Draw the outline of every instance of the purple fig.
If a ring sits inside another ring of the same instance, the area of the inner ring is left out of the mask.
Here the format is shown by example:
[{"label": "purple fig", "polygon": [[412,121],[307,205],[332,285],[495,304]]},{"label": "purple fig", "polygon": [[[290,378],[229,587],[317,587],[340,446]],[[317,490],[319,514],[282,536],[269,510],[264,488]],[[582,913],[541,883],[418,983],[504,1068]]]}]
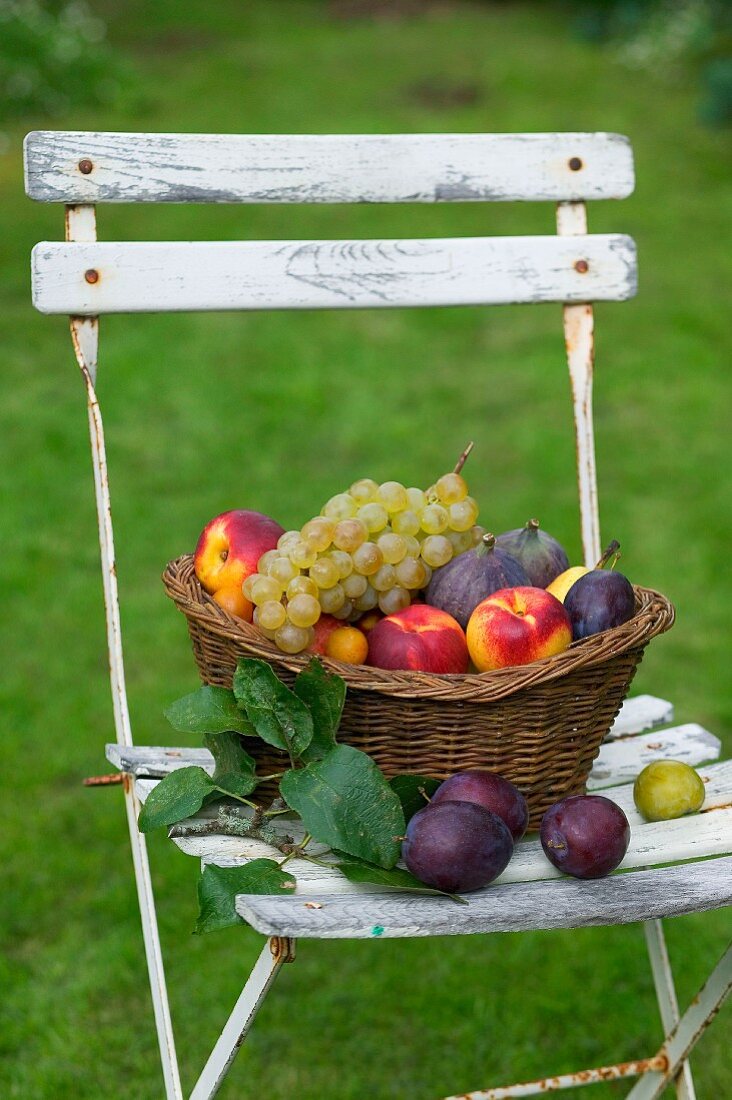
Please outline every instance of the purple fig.
[{"label": "purple fig", "polygon": [[522,565],[507,551],[498,547],[496,537],[491,534],[485,534],[481,543],[474,549],[460,554],[445,565],[435,570],[425,594],[427,604],[449,613],[465,629],[472,613],[480,602],[500,589],[529,585],[530,581]]},{"label": "purple fig", "polygon": [[523,528],[512,530],[498,536],[495,545],[509,553],[520,562],[528,576],[532,586],[546,588],[552,581],[569,567],[569,559],[564,549],[559,542],[546,532],[540,529],[538,520],[531,518]]}]

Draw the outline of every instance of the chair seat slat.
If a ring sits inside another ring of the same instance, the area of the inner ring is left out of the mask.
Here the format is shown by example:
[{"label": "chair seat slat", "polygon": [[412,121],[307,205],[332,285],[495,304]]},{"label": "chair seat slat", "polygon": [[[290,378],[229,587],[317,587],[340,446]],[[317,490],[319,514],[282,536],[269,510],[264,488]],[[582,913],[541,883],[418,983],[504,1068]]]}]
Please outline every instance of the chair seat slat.
[{"label": "chair seat slat", "polygon": [[85,315],[128,312],[387,307],[457,305],[560,301],[623,300],[635,294],[636,260],[634,241],[623,235],[591,235],[576,238],[532,237],[301,241],[39,243],[33,251],[33,301],[40,312]]},{"label": "chair seat slat", "polygon": [[632,193],[634,182],[632,151],[627,137],[605,133],[342,135],[226,135],[64,132],[38,131],[28,134],[25,145],[27,194],[36,200],[75,203],[129,202],[294,203],[405,202],[621,199]]}]

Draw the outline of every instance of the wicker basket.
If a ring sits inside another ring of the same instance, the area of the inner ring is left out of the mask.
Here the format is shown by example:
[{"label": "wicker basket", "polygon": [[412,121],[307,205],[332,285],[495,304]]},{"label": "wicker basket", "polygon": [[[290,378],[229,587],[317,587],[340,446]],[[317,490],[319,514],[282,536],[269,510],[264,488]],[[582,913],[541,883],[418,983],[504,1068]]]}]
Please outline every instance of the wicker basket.
[{"label": "wicker basket", "polygon": [[[671,628],[675,609],[665,597],[652,590],[636,586],[636,614],[626,624],[576,643],[561,654],[523,666],[488,673],[451,676],[382,670],[324,659],[325,664],[344,678],[348,691],[339,737],[370,755],[387,776],[408,773],[444,778],[467,767],[493,769],[516,784],[528,798],[532,827],[537,827],[545,810],[561,797],[583,792],[593,761],[623,701],[649,639]],[[230,687],[236,663],[240,657],[258,657],[269,661],[283,681],[291,684],[297,672],[309,662],[309,655],[285,656],[252,626],[230,616],[203,591],[194,574],[191,554],[170,562],[163,575],[165,590],[186,618],[200,675],[205,683]],[[246,744],[264,775],[280,770],[284,755],[253,738]],[[257,790],[267,796],[274,794],[263,785]]]}]

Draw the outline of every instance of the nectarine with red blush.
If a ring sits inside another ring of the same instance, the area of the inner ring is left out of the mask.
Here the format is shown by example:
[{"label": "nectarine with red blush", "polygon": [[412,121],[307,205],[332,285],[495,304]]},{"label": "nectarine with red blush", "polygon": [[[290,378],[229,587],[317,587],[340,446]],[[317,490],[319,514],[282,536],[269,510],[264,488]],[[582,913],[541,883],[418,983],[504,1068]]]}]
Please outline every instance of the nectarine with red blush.
[{"label": "nectarine with red blush", "polygon": [[525,664],[559,653],[568,647],[572,640],[572,628],[568,613],[560,601],[543,589],[525,586],[500,590],[481,602],[472,614],[467,627],[467,643],[471,659],[480,672]]},{"label": "nectarine with red blush", "polygon": [[468,665],[468,650],[464,632],[457,621],[449,614],[425,604],[415,604],[383,619],[368,634],[369,649],[368,663],[374,667],[396,670],[412,670],[444,674],[461,674],[466,672]]},{"label": "nectarine with red blush", "polygon": [[275,548],[284,528],[273,519],[256,511],[237,509],[220,514],[208,523],[199,537],[194,556],[195,573],[203,588],[211,594],[224,587],[240,586],[247,577],[256,572],[259,558],[267,551]]}]

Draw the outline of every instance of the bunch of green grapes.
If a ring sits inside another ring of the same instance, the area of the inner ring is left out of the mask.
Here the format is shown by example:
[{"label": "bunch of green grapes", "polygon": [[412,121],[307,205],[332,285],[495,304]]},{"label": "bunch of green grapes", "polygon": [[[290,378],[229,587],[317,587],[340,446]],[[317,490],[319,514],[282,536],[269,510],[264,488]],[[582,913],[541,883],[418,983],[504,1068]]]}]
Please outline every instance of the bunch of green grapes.
[{"label": "bunch of green grapes", "polygon": [[349,489],[330,498],[318,516],[308,521],[300,531],[288,531],[279,538],[277,548],[266,552],[258,561],[258,572],[244,581],[243,594],[255,605],[254,622],[285,653],[300,653],[312,643],[314,627],[323,612],[350,623],[377,607],[387,615],[408,607],[419,591],[427,586],[434,570],[478,543],[484,530],[476,525],[478,507],[460,473],[446,473],[430,489],[406,488],[395,480],[380,484],[370,479],[357,480]]}]

